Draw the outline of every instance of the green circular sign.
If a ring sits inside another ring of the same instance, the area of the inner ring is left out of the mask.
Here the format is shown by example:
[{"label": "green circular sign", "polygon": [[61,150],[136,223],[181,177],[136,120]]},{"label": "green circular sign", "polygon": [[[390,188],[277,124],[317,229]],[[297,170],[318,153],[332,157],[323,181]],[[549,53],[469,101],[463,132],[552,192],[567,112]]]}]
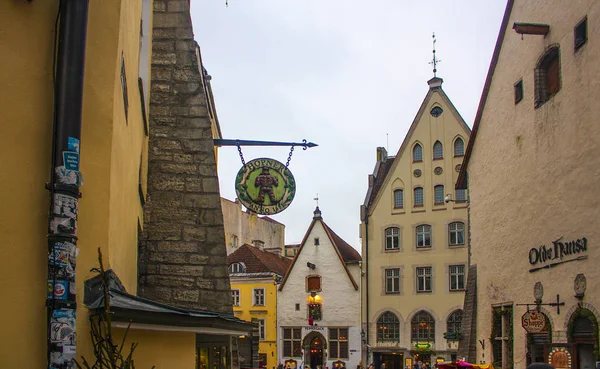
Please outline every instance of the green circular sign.
[{"label": "green circular sign", "polygon": [[256,213],[265,215],[276,214],[287,208],[291,203],[295,195],[296,189],[295,179],[289,169],[283,164],[277,160],[266,158],[259,158],[250,161],[243,166],[237,174],[235,186],[237,197],[244,206],[250,210]]}]

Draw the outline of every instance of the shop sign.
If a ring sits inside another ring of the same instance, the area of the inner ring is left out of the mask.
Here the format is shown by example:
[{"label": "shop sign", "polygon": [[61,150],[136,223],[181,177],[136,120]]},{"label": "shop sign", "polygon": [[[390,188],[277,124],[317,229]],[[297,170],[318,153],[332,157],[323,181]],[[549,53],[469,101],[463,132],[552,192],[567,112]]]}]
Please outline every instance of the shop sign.
[{"label": "shop sign", "polygon": [[547,322],[546,316],[542,313],[534,310],[532,311],[528,311],[523,315],[521,319],[522,323],[522,327],[529,333],[537,333],[546,332]]},{"label": "shop sign", "polygon": [[579,239],[566,242],[561,241],[563,237],[560,238],[552,242],[551,246],[543,245],[537,248],[531,248],[528,255],[529,262],[533,266],[544,264],[543,266],[538,266],[529,270],[529,272],[534,272],[543,269],[551,268],[557,265],[569,262],[587,259],[587,255],[576,255],[588,252],[587,251],[587,239],[583,237]]},{"label": "shop sign", "polygon": [[571,355],[567,348],[563,347],[557,347],[553,348],[548,357],[548,363],[556,369],[570,369],[572,364],[572,360]]},{"label": "shop sign", "polygon": [[309,331],[325,331],[325,327],[315,326],[308,326],[303,328],[306,330]]},{"label": "shop sign", "polygon": [[237,196],[241,203],[251,211],[258,214],[269,215],[276,214],[287,208],[291,203],[295,195],[296,190],[296,186],[294,178],[288,167],[276,160],[268,158],[259,158],[246,163],[237,174],[235,186]]},{"label": "shop sign", "polygon": [[431,344],[429,343],[416,343],[415,346],[415,348],[423,350],[425,349],[429,349],[431,348]]}]

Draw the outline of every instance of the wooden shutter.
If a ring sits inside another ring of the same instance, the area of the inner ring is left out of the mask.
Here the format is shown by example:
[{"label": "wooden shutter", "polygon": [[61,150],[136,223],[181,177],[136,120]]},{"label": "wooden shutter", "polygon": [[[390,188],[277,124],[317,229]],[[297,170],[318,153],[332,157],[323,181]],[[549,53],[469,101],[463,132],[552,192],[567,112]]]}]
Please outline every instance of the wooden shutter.
[{"label": "wooden shutter", "polygon": [[320,282],[321,284],[321,278],[318,276],[307,277],[307,290],[308,292],[315,291],[320,291],[321,289]]},{"label": "wooden shutter", "polygon": [[547,76],[546,74],[547,82],[547,88],[548,96],[554,95],[556,93],[560,90],[560,68],[558,55],[555,55],[549,62],[547,68]]}]

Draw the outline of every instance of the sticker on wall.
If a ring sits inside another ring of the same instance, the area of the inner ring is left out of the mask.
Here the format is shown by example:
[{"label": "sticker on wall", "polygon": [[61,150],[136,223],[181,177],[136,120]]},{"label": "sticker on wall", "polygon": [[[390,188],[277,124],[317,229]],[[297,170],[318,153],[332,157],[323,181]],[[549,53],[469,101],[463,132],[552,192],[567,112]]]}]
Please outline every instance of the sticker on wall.
[{"label": "sticker on wall", "polygon": [[76,260],[75,256],[76,248],[75,244],[67,241],[58,241],[54,242],[53,249],[49,254],[49,264],[54,265],[61,268],[65,268],[68,273],[74,273],[75,269],[75,262]]},{"label": "sticker on wall", "polygon": [[50,224],[51,232],[55,234],[63,234],[76,235],[77,227],[77,223],[78,203],[75,197],[65,194],[55,193],[54,198],[54,209],[53,207],[54,216]]},{"label": "sticker on wall", "polygon": [[69,151],[64,151],[63,154],[63,158],[64,166],[67,170],[78,171],[79,171],[79,154],[75,152]]},{"label": "sticker on wall", "polygon": [[63,184],[79,186],[83,185],[83,178],[81,172],[73,170],[69,170],[64,167],[66,166],[58,166],[55,170],[56,177],[59,183]]},{"label": "sticker on wall", "polygon": [[69,282],[65,280],[48,280],[48,298],[51,299],[53,298],[57,300],[67,300],[68,296]]},{"label": "sticker on wall", "polygon": [[57,309],[52,312],[51,327],[51,343],[60,343],[64,345],[76,345],[75,324],[76,324],[75,319],[76,317],[74,309]]},{"label": "sticker on wall", "polygon": [[72,137],[68,137],[68,151],[73,151],[71,152],[79,153],[80,143],[79,139]]},{"label": "sticker on wall", "polygon": [[252,160],[244,165],[237,174],[235,187],[237,196],[242,204],[251,211],[258,214],[276,214],[286,209],[291,203],[295,195],[296,190],[296,186],[294,178],[290,170],[283,164],[276,160],[268,158],[260,158]]}]

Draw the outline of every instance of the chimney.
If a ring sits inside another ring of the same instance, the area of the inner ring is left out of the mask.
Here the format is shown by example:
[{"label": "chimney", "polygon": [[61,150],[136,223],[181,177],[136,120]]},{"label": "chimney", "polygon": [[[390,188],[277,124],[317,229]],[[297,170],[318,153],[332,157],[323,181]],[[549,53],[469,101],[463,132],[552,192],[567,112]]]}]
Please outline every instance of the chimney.
[{"label": "chimney", "polygon": [[383,147],[377,147],[377,161],[380,162],[384,162],[387,158],[387,150]]}]

